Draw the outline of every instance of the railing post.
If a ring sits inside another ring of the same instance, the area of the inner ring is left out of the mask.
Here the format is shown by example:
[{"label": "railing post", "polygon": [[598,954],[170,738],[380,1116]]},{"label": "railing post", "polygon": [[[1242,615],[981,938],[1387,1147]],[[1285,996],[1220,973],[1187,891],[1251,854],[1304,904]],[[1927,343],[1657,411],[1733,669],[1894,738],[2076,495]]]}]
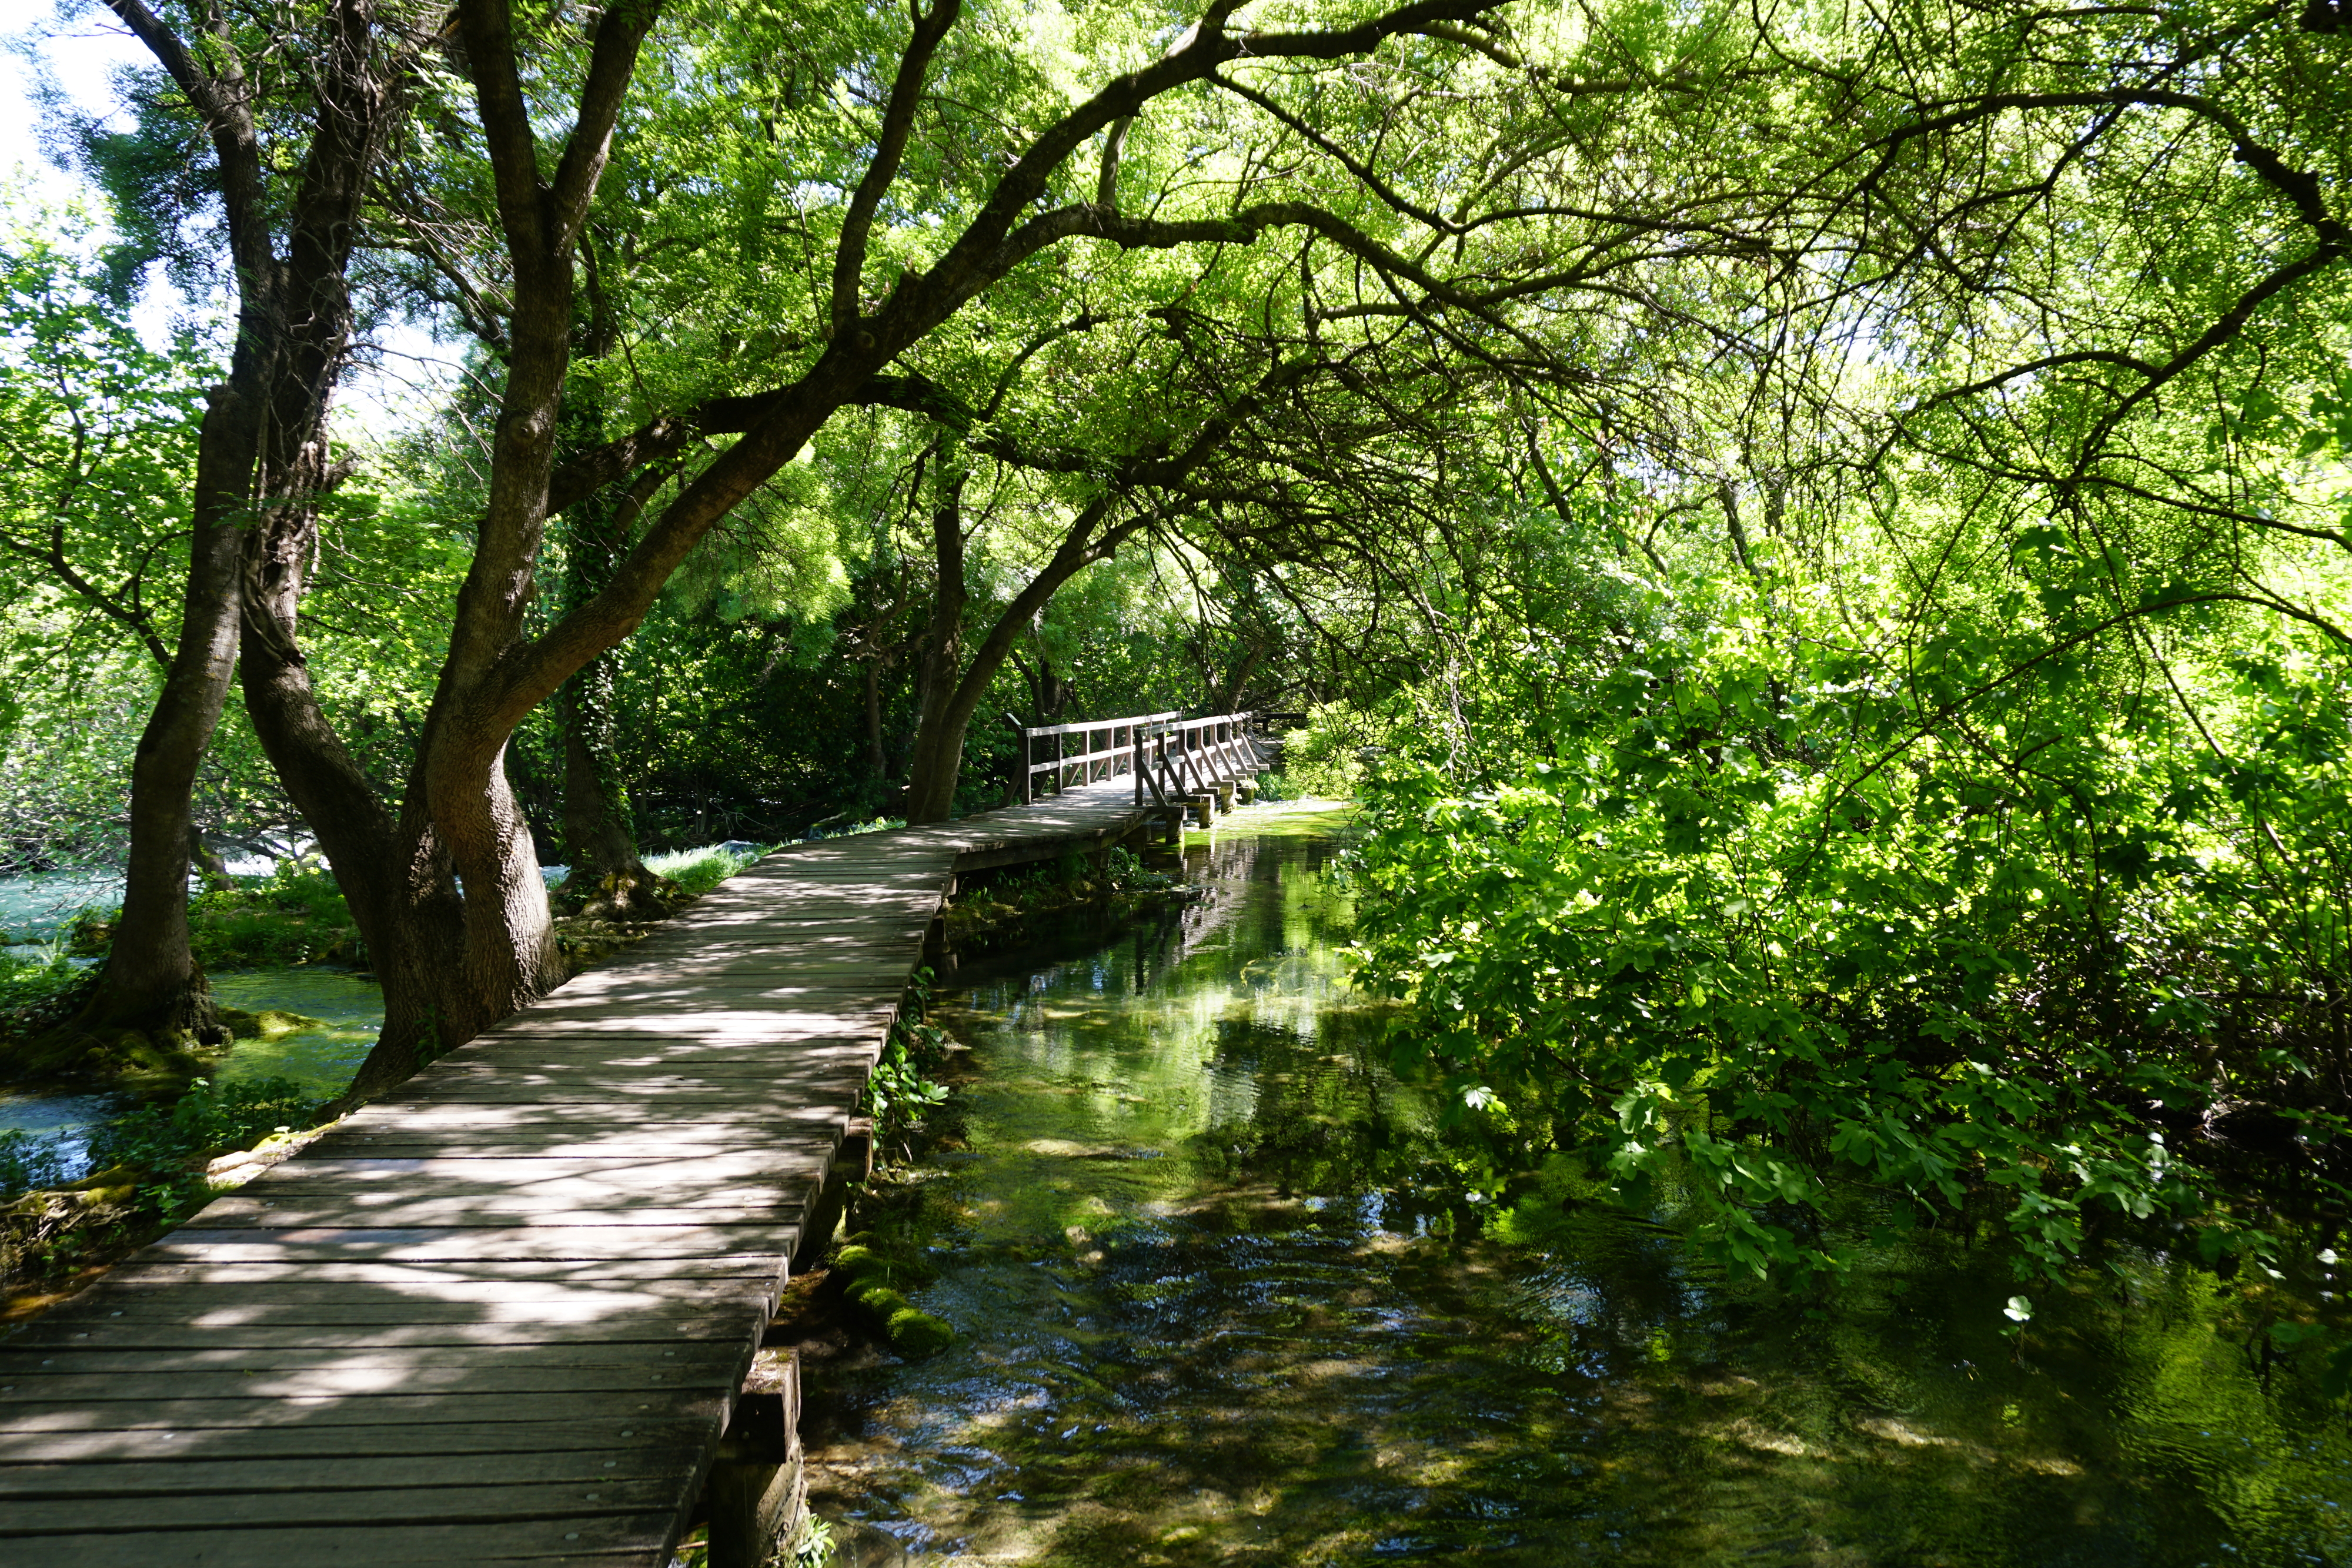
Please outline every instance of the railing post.
[{"label": "railing post", "polygon": [[1021,803],[1025,806],[1032,802],[1032,788],[1034,776],[1031,770],[1033,760],[1032,743],[1028,728],[1014,722],[1019,744],[1018,769],[1019,773],[1019,789]]}]

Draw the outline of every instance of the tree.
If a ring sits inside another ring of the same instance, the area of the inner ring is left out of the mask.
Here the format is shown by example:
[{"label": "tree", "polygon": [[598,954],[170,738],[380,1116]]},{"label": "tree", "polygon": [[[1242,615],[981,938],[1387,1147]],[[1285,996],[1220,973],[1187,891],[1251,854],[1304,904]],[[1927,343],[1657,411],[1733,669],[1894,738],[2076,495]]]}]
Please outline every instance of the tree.
[{"label": "tree", "polygon": [[129,137],[90,130],[83,150],[128,208],[151,212],[173,159],[163,138],[173,128],[194,137],[213,161],[206,194],[217,202],[237,311],[226,381],[211,392],[197,438],[187,581],[162,690],[133,762],[131,835],[122,918],[100,983],[68,1030],[215,1033],[205,985],[189,953],[186,907],[194,782],[227,696],[250,571],[283,568],[289,545],[316,534],[315,501],[339,476],[325,437],[328,402],[353,325],[346,278],[368,174],[394,107],[404,52],[383,37],[373,0],[341,0],[290,20],[276,12],[229,15],[212,5],[186,11],[195,46],[140,0],[109,0],[111,10],[153,55],[177,98],[155,93],[152,116]]},{"label": "tree", "polygon": [[[1493,8],[1475,0],[1426,0],[1333,32],[1229,34],[1219,8],[1171,47],[1076,100],[1038,91],[1045,129],[1021,135],[1010,164],[953,167],[929,198],[967,214],[940,229],[911,223],[890,232],[911,263],[878,299],[864,282],[878,211],[902,173],[915,125],[931,108],[927,77],[961,13],[950,2],[917,16],[841,208],[808,364],[769,392],[709,400],[657,416],[558,472],[557,418],[571,357],[576,253],[655,8],[609,9],[575,47],[560,32],[521,38],[506,6],[484,0],[459,8],[464,58],[494,185],[510,306],[502,403],[475,562],[457,608],[450,653],[396,814],[374,800],[302,681],[292,632],[297,572],[270,579],[243,650],[247,705],[289,790],[320,830],[386,979],[387,1028],[353,1092],[363,1097],[404,1076],[439,1043],[455,1043],[539,993],[556,977],[544,892],[499,757],[517,723],[574,672],[630,632],[672,573],[713,527],[755,494],[839,408],[878,397],[887,367],[1031,259],[1081,239],[1144,253],[1197,245],[1247,245],[1262,234],[1296,226],[1332,239],[1366,265],[1441,288],[1428,270],[1309,203],[1272,200],[1229,215],[1134,217],[1118,206],[1116,178],[1097,178],[1075,200],[1056,193],[1083,148],[1168,95],[1238,63],[1345,61],[1399,39],[1416,39],[1431,69],[1463,47],[1453,30]],[[537,559],[550,516],[583,496],[724,433],[737,438],[708,457],[648,517],[607,586],[533,636],[526,633]],[[561,114],[572,127],[544,156],[537,129]],[[531,95],[562,90],[563,110]]]}]

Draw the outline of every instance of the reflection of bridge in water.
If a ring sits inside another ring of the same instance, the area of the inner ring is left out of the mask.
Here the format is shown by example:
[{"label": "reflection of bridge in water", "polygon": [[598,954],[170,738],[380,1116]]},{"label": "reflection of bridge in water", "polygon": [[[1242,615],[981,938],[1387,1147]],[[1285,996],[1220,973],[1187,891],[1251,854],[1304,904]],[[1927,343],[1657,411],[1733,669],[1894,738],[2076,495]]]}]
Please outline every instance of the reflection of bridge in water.
[{"label": "reflection of bridge in water", "polygon": [[840,1179],[869,1156],[851,1127],[859,1098],[956,873],[1104,848],[1245,797],[1264,757],[1243,714],[1192,721],[1161,714],[1027,732],[1024,803],[947,823],[796,845],[748,868],[638,946],[467,1043],[125,1263],[0,1346],[0,1547],[12,1565],[416,1563],[665,1564],[695,1518],[709,1519],[713,1568],[760,1562],[800,1498],[795,1367],[760,1346],[788,1270],[822,1252]]}]

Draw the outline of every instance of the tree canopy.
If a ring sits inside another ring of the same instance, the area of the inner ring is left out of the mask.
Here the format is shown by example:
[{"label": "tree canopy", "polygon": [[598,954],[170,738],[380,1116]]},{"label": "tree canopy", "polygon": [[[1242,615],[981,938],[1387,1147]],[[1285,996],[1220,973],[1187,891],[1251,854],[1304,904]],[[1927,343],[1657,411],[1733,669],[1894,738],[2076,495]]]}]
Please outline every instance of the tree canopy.
[{"label": "tree canopy", "polygon": [[[26,480],[0,511],[14,667],[97,640],[107,700],[135,716],[198,624],[236,639],[241,700],[206,766],[238,781],[196,816],[216,836],[298,815],[329,856],[387,987],[388,1026],[355,1093],[376,1092],[559,979],[542,863],[635,875],[636,843],[782,837],[885,813],[931,821],[1002,799],[1013,757],[1002,717],[1295,708],[1301,778],[1366,800],[1360,982],[1409,1004],[1396,1049],[1443,1063],[1499,1194],[1531,1170],[1633,1198],[1673,1188],[1726,1260],[1804,1281],[1845,1266],[1822,1226],[1834,1182],[1862,1182],[1925,1216],[1981,1209],[2053,1270],[2118,1224],[2192,1224],[2209,1260],[2315,1258],[2341,1222],[2352,1174],[2346,560],[2352,549],[2352,36],[2328,5],[1421,0],[1403,5],[711,4],[108,4],[156,57],[123,83],[129,128],[67,127],[126,247],[100,263],[12,234],[0,435]],[[432,425],[373,444],[336,437],[327,414],[353,332],[398,318],[437,332],[467,374]],[[26,767],[66,706],[12,731],[5,807],[22,861],[111,846],[102,760],[66,795]],[[121,280],[145,256],[240,301],[226,358],[142,347],[120,323]],[[241,378],[292,413],[229,452],[203,434]],[[104,731],[119,770],[135,718]]]}]

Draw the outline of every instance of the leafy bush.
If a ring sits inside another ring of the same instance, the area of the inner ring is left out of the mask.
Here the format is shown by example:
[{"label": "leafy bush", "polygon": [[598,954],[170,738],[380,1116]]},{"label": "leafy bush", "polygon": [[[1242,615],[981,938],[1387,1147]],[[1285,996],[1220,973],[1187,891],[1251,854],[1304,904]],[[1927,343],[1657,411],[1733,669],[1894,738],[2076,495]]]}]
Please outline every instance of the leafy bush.
[{"label": "leafy bush", "polygon": [[1286,732],[1283,750],[1282,798],[1354,799],[1365,776],[1364,751],[1387,746],[1396,727],[1395,719],[1339,702],[1320,703],[1310,709],[1305,727]]},{"label": "leafy bush", "polygon": [[919,969],[911,984],[909,999],[892,1030],[863,1095],[862,1110],[874,1118],[877,1153],[887,1143],[905,1144],[921,1126],[925,1114],[946,1102],[950,1090],[929,1075],[944,1068],[951,1041],[946,1031],[929,1020],[930,969]]},{"label": "leafy bush", "polygon": [[[228,1151],[250,1147],[271,1135],[315,1125],[324,1103],[298,1083],[279,1077],[218,1086],[198,1078],[174,1103],[142,1105],[110,1120],[91,1134],[88,1166],[97,1173],[119,1168],[132,1174],[167,1221],[205,1196],[207,1186],[198,1162]],[[19,1131],[0,1135],[0,1200],[66,1185],[69,1177],[54,1140]]]},{"label": "leafy bush", "polygon": [[[1958,1210],[2007,1232],[2024,1274],[2055,1277],[2101,1228],[2177,1225],[2208,1261],[2303,1268],[2321,1243],[2280,1217],[2345,1211],[2344,1027],[2352,1019],[2352,863],[2341,859],[2342,757],[2352,753],[2352,693],[2328,662],[2252,649],[2203,673],[2195,725],[2133,654],[2054,656],[2019,594],[1946,616],[1907,683],[1882,681],[1831,636],[1811,644],[1753,621],[1633,647],[1543,716],[1564,745],[1496,757],[1469,789],[1434,756],[1385,759],[1366,787],[1373,831],[1358,854],[1365,898],[1359,981],[1414,1005],[1400,1050],[1448,1070],[1458,1111],[1533,1157],[1563,1149],[1634,1205],[1670,1201],[1725,1265],[1801,1279],[1842,1273],[1853,1245],[1829,1221],[1836,1184],[1862,1183],[1920,1218]],[[2043,599],[2060,629],[2099,619],[2084,586],[2112,563],[2071,561],[2035,537],[2020,572],[2058,583]],[[2163,700],[2126,703],[2137,682]]]},{"label": "leafy bush", "polygon": [[96,968],[73,965],[60,953],[45,950],[33,958],[21,957],[10,950],[0,948],[0,1039],[27,1038],[63,1021],[74,1012],[96,984]]},{"label": "leafy bush", "polygon": [[326,1104],[301,1085],[288,1079],[276,1077],[217,1086],[199,1077],[172,1106],[144,1105],[110,1121],[90,1140],[90,1167],[96,1171],[121,1166],[140,1174],[167,1223],[205,1198],[209,1188],[198,1161],[224,1152],[250,1147],[273,1134],[315,1125]]},{"label": "leafy bush", "polygon": [[209,891],[194,900],[190,910],[192,947],[199,964],[207,967],[289,966],[313,962],[363,963],[364,946],[346,903],[330,871],[286,859],[267,877],[235,877],[230,886]]}]

